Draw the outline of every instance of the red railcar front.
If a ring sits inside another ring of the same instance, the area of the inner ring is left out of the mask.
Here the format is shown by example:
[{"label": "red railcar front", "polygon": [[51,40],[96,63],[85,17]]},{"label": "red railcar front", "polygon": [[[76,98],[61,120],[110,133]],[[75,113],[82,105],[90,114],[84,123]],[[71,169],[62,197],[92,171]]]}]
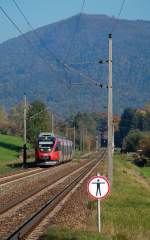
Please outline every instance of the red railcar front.
[{"label": "red railcar front", "polygon": [[40,133],[37,140],[37,145],[35,151],[35,158],[37,165],[55,165],[62,162],[73,159],[72,158],[73,150],[72,141],[57,136],[50,133]]}]

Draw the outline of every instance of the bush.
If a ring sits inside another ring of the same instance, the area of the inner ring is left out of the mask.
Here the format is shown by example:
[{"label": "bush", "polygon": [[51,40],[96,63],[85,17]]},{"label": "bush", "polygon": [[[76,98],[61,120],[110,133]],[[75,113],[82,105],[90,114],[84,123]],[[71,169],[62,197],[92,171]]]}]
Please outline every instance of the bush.
[{"label": "bush", "polygon": [[124,149],[128,152],[136,152],[139,148],[139,144],[140,140],[144,137],[143,136],[144,133],[138,130],[131,130],[126,137],[124,141],[123,148]]}]

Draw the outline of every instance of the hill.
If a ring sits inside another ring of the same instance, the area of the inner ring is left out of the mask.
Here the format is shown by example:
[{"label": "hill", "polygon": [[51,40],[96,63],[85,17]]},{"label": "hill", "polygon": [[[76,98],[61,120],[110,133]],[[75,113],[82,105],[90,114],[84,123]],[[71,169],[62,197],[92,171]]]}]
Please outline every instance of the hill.
[{"label": "hill", "polygon": [[[99,59],[108,59],[108,36],[116,19],[103,15],[94,15],[82,14],[79,26],[73,39],[79,15],[34,30],[42,40],[41,42],[31,31],[22,36],[6,41],[0,45],[0,100],[1,104],[6,106],[8,109],[23,98],[23,93],[26,92],[29,100],[42,99],[54,111],[65,116],[70,112],[87,111],[91,112],[98,111],[104,111],[104,108],[107,104],[107,74],[108,70],[107,65],[100,65],[97,63]],[[114,112],[119,113],[126,107],[140,107],[149,101],[150,83],[149,79],[150,73],[150,50],[149,46],[150,42],[150,22],[138,20],[136,21],[118,20],[116,29],[113,34],[113,70]],[[74,72],[64,70],[63,66],[58,59],[69,64],[74,63],[72,66],[76,69],[90,76],[99,82],[103,83],[103,88],[101,89],[96,86],[91,82],[86,80]],[[81,62],[92,62],[90,64],[77,64]],[[46,48],[43,48],[43,41]],[[24,37],[29,40],[25,41]]]}]

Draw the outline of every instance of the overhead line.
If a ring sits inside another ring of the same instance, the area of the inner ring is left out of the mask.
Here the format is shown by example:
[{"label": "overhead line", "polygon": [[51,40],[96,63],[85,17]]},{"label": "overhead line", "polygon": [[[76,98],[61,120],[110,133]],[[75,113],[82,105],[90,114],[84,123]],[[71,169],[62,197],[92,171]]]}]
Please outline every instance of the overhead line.
[{"label": "overhead line", "polygon": [[[81,18],[81,15],[83,11],[85,4],[86,0],[83,0],[82,2],[81,9],[79,13],[79,16],[77,20],[76,26],[71,39],[69,43],[69,44],[65,57],[64,55],[63,63],[65,63],[67,58],[68,58],[70,51],[71,53],[72,45],[73,43],[78,29],[79,27],[80,22]],[[69,81],[69,89],[71,89],[71,84],[72,86],[71,80],[70,78]],[[65,71],[67,71],[64,67],[65,73],[66,79],[67,77],[67,72]]]},{"label": "overhead line", "polygon": [[12,0],[18,10],[25,20],[27,24],[31,29],[32,30],[34,30],[32,26],[27,18],[24,14],[22,10],[19,6],[15,0]]},{"label": "overhead line", "polygon": [[40,44],[41,42],[44,49],[45,48],[46,51],[51,55],[59,62],[59,59],[55,56],[53,52],[51,51],[50,50],[46,45],[44,41],[39,35],[34,28],[29,20],[25,15],[23,11],[19,5],[18,4],[16,0],[12,0],[18,10],[23,17],[30,29],[32,30],[34,35],[40,40]]},{"label": "overhead line", "polygon": [[122,12],[125,4],[126,0],[123,0],[121,5],[120,10],[118,14],[117,19],[120,18]]},{"label": "overhead line", "polygon": [[82,3],[81,9],[79,15],[78,20],[77,18],[77,23],[73,34],[71,39],[70,42],[67,53],[66,54],[64,58],[64,61],[62,62],[65,62],[68,56],[71,51],[72,47],[72,44],[75,38],[75,36],[79,27],[80,22],[82,13],[86,2],[86,0],[83,0]]},{"label": "overhead line", "polygon": [[11,17],[10,18],[6,11],[1,7],[3,6],[0,6],[0,9],[7,18],[12,24],[21,35],[23,35],[23,38],[24,36],[27,41],[29,40],[27,39],[26,38],[24,35],[24,34],[14,21],[13,21]]},{"label": "overhead line", "polygon": [[[52,55],[53,55],[53,56],[59,64],[63,66],[64,68],[65,69],[69,71],[73,72],[91,81],[91,78],[82,73],[66,64],[52,53],[49,49],[45,44],[45,43],[41,38],[35,31],[35,30],[30,22],[23,12],[19,5],[18,4],[16,0],[12,0],[14,3],[16,7],[20,13],[24,18],[26,22],[30,28],[36,36],[40,41],[41,42],[43,43],[43,47]],[[79,23],[81,16],[81,14],[84,8],[86,0],[83,0],[81,10],[80,16],[78,21],[77,26],[74,33],[72,40],[73,40],[74,37],[76,33]],[[99,84],[94,80],[92,78],[92,82],[93,82],[97,85]]]},{"label": "overhead line", "polygon": [[111,34],[112,33],[114,32],[116,28],[118,23],[117,20],[119,20],[120,17],[125,5],[126,0],[122,0],[121,6],[119,10],[118,14],[116,18],[116,20],[112,28]]},{"label": "overhead line", "polygon": [[[17,8],[24,18],[26,22],[31,29],[32,31],[33,29],[35,36],[36,34],[36,37],[40,39],[40,40],[43,44],[43,47],[55,58],[58,63],[64,67],[64,69],[75,73],[83,77],[84,78],[85,78],[91,82],[91,81],[97,85],[100,84],[95,80],[94,80],[83,73],[80,72],[74,68],[70,66],[66,63],[63,63],[65,62],[61,60],[51,52],[49,48],[48,48],[43,40],[35,31],[35,30],[30,22],[23,12],[19,5],[17,4],[16,0],[12,0],[16,6]],[[81,16],[82,13],[86,2],[86,0],[83,0],[80,13],[76,28],[72,39],[72,42],[74,38],[78,28],[80,22]]]},{"label": "overhead line", "polygon": [[73,68],[67,64],[64,64],[65,69],[72,72],[76,73],[80,76],[83,77],[91,82],[92,82],[97,86],[100,84],[95,80],[92,78],[77,70]]},{"label": "overhead line", "polygon": [[[63,66],[67,71],[72,72],[73,72],[79,75],[85,79],[89,81],[94,83],[97,86],[99,86],[99,83],[95,80],[88,76],[83,73],[82,73],[74,68],[69,66],[69,65],[65,63],[61,60],[59,59],[52,53],[54,58],[55,58],[58,63],[59,61],[59,64]],[[25,35],[18,26],[6,12],[2,7],[1,5],[0,8],[0,9],[4,14],[17,30],[19,33],[23,35],[23,36],[26,40],[32,47],[33,49],[33,45],[28,38],[25,37]],[[13,0],[13,2],[14,2],[17,7],[18,5],[18,10],[20,10],[20,14],[21,12],[28,23],[29,24],[30,24],[33,29],[34,29],[29,21],[26,17],[22,10],[21,10],[19,6],[16,2],[16,1]],[[84,6],[85,2],[85,0],[84,1],[82,7]],[[50,64],[51,67],[55,65],[51,64]],[[40,56],[42,59],[43,60],[42,56]],[[38,37],[39,39],[39,36]]]},{"label": "overhead line", "polygon": [[[112,27],[111,33],[114,33],[115,29],[116,30],[118,23],[118,21],[124,8],[126,1],[127,0],[122,0],[120,8],[118,14]],[[118,89],[116,93],[116,98],[119,98],[117,99],[116,100],[116,108],[118,108],[118,113],[120,108],[119,104],[120,100],[119,102],[120,97]],[[118,83],[119,85],[119,82]]]},{"label": "overhead line", "polygon": [[[21,35],[28,43],[32,49],[34,48],[35,49],[34,45],[32,43],[26,36],[23,32],[18,26],[7,13],[1,5],[0,8],[0,9],[6,17],[11,23],[15,28]],[[45,61],[43,59],[43,56],[42,56],[36,52],[36,54],[43,60],[41,61]],[[49,62],[49,66],[51,67],[52,70],[53,67]]]}]

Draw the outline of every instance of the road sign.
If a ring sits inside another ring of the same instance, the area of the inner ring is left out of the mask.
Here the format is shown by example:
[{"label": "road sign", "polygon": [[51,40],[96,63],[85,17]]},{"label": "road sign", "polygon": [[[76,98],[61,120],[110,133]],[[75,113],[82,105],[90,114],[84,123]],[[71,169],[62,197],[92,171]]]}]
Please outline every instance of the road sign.
[{"label": "road sign", "polygon": [[102,176],[93,176],[88,182],[87,186],[88,192],[88,193],[92,198],[97,199],[103,199],[107,197],[110,191],[110,184],[107,178]]}]

